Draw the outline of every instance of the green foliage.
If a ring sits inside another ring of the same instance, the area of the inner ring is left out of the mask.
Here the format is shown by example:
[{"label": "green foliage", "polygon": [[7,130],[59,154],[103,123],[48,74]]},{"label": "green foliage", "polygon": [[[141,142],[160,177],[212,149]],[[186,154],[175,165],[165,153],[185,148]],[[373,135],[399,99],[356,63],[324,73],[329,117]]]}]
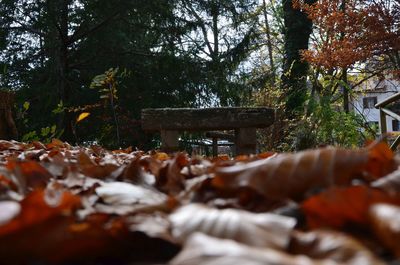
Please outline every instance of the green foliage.
[{"label": "green foliage", "polygon": [[362,129],[364,125],[364,119],[359,115],[352,112],[347,113],[341,110],[340,106],[331,103],[331,98],[326,97],[318,101],[312,100],[309,104],[309,110],[311,114],[308,116],[304,116],[302,120],[296,123],[296,127],[291,134],[292,144],[292,148],[295,150],[301,150],[314,147],[328,145],[347,147],[354,147],[362,145],[366,140],[374,137],[369,131]]},{"label": "green foliage", "polygon": [[[24,133],[21,138],[21,141],[26,142],[36,141],[40,141],[44,143],[49,143],[54,138],[60,138],[63,133],[63,130],[58,128],[55,124],[42,127],[35,130],[28,130],[31,126],[30,118],[29,114],[30,106],[30,102],[26,101],[22,105],[18,112],[17,123],[23,124],[19,127],[25,128],[29,132]],[[57,110],[62,102],[52,112],[56,114],[61,113],[57,111]]]},{"label": "green foliage", "polygon": [[[115,101],[118,99],[117,92],[118,77],[122,76],[126,76],[124,71],[122,75],[118,75],[119,68],[111,68],[103,74],[95,76],[91,83],[90,88],[97,88],[99,91],[101,100],[105,100],[109,105],[111,110],[114,122],[115,129],[116,135],[116,142],[117,146],[120,146],[120,131],[118,119],[116,111],[117,106]],[[110,130],[108,129],[103,130],[107,133]],[[107,103],[104,104],[106,107]]]},{"label": "green foliage", "polygon": [[[134,145],[142,148],[151,143],[151,135],[146,135],[141,131],[139,122],[141,109],[152,107],[195,107],[219,104],[236,105],[243,103],[244,95],[250,90],[246,82],[248,75],[237,70],[246,61],[258,38],[256,28],[257,15],[252,13],[259,2],[255,0],[213,1],[174,1],[170,0],[140,1],[123,0],[109,1],[87,0],[74,5],[69,1],[54,1],[2,0],[0,7],[1,48],[0,85],[17,91],[18,106],[30,101],[29,109],[26,113],[29,121],[25,123],[18,121],[18,129],[21,135],[29,134],[32,139],[34,130],[39,138],[41,130],[56,124],[58,131],[63,130],[62,140],[73,142],[96,141],[100,136],[107,143],[114,141],[117,145]],[[90,117],[77,124],[76,120],[81,112],[91,112]],[[123,72],[116,69],[128,69],[130,73],[122,79]],[[99,92],[101,101],[106,108],[99,108]],[[215,32],[215,38],[211,38],[207,32]],[[111,130],[103,124],[114,126]],[[91,82],[95,89],[88,89]],[[105,69],[111,69],[99,77]],[[114,75],[114,80],[106,80]],[[119,129],[119,137],[115,136]]]},{"label": "green foliage", "polygon": [[57,105],[55,109],[53,109],[52,113],[55,114],[59,114],[63,113],[66,109],[66,107],[64,105],[62,100],[60,100],[60,101]]},{"label": "green foliage", "polygon": [[100,94],[100,99],[107,99],[111,101],[118,99],[117,92],[117,83],[118,83],[116,79],[118,77],[117,74],[119,70],[118,68],[111,68],[108,70],[103,74],[98,75],[94,77],[90,85],[90,88],[94,89],[95,88],[99,90]]}]

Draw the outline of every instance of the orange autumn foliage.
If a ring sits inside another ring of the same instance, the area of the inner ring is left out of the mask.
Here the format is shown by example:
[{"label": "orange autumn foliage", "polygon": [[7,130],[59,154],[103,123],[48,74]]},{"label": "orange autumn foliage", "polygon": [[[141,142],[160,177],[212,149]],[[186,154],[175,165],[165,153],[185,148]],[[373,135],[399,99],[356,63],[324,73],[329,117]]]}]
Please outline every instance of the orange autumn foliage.
[{"label": "orange autumn foliage", "polygon": [[348,67],[357,62],[363,62],[375,56],[386,55],[400,50],[400,43],[398,40],[400,36],[400,31],[397,25],[400,21],[400,3],[397,1],[386,1],[382,0],[374,1],[348,0],[349,1],[337,0],[321,0],[312,5],[307,4],[300,0],[295,0],[294,6],[306,12],[314,24],[317,38],[313,42],[311,49],[302,51],[303,58],[315,65],[329,69],[336,67]]}]

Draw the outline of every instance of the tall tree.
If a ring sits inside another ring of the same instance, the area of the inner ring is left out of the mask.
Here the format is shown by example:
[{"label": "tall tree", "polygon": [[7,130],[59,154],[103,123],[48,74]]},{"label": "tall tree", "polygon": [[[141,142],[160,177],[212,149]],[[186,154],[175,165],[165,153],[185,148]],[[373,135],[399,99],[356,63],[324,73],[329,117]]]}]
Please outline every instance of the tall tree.
[{"label": "tall tree", "polygon": [[[63,139],[76,141],[75,123],[77,114],[71,111],[82,106],[91,105],[95,106],[99,102],[97,91],[88,88],[92,78],[112,67],[118,67],[128,73],[118,85],[119,98],[116,107],[124,127],[120,132],[123,144],[137,144],[131,136],[137,132],[140,109],[147,107],[199,106],[207,101],[213,103],[220,100],[221,104],[236,104],[241,100],[239,94],[245,85],[237,76],[237,69],[249,53],[254,36],[254,22],[257,18],[253,16],[252,9],[256,4],[256,0],[212,1],[140,0],[136,1],[122,0],[113,1],[79,0],[32,1],[28,0],[4,0],[0,6],[0,30],[4,33],[0,40],[2,68],[0,85],[18,91],[20,101],[30,101],[30,129],[37,129],[56,123],[64,130]],[[85,130],[85,137],[80,140],[111,140],[103,137],[103,132],[108,132],[111,123],[100,120],[100,110],[95,110],[99,115],[92,115],[88,118],[91,126],[78,125]],[[107,115],[101,114],[103,119],[108,119]]]},{"label": "tall tree", "polygon": [[[343,110],[349,112],[349,89],[352,85],[348,83],[347,71],[362,63],[366,63],[367,67],[361,71],[367,72],[370,77],[381,73],[384,68],[395,70],[400,69],[399,56],[400,45],[398,41],[400,37],[400,31],[398,25],[400,17],[400,5],[399,1],[385,0],[371,1],[349,0],[335,0],[333,1],[321,0],[312,5],[303,1],[297,1],[296,5],[307,13],[312,20],[315,26],[315,38],[311,49],[302,51],[303,57],[317,68],[328,71],[333,75],[337,73],[342,81]],[[332,91],[336,91],[337,84]],[[375,70],[371,69],[374,64]]]},{"label": "tall tree", "polygon": [[[308,64],[306,61],[302,60],[300,52],[308,49],[310,35],[312,31],[312,22],[308,17],[307,13],[300,9],[294,7],[294,1],[290,0],[283,0],[283,5],[285,29],[284,33],[285,43],[285,54],[282,79],[283,83],[283,87],[287,94],[286,106],[288,113],[301,110],[306,99],[307,90],[306,83]],[[312,4],[316,2],[316,0],[306,0],[306,4]]]},{"label": "tall tree", "polygon": [[375,56],[388,56],[393,64],[393,67],[399,68],[399,62],[397,59],[400,47],[398,40],[400,35],[400,30],[398,26],[400,18],[400,2],[396,0],[381,0],[373,1],[347,0],[344,13],[342,0],[326,1],[328,0],[322,0],[312,6],[300,0],[300,7],[306,11],[317,27],[318,34],[325,37],[318,44],[313,46],[313,49],[304,52],[304,57],[309,61],[327,68],[332,67],[339,66],[343,67],[350,66],[357,62],[363,62],[370,59]]},{"label": "tall tree", "polygon": [[255,29],[257,17],[252,14],[257,6],[257,1],[251,0],[234,0],[236,1],[219,0],[205,1],[207,0],[193,1],[185,1],[179,3],[182,14],[182,18],[192,24],[196,27],[194,31],[188,33],[185,37],[185,41],[191,43],[193,53],[199,60],[204,62],[206,68],[208,73],[208,85],[212,88],[211,92],[219,99],[221,105],[235,105],[240,103],[240,91],[244,88],[233,81],[233,76],[238,66],[248,55],[251,50],[253,40],[255,37]]}]

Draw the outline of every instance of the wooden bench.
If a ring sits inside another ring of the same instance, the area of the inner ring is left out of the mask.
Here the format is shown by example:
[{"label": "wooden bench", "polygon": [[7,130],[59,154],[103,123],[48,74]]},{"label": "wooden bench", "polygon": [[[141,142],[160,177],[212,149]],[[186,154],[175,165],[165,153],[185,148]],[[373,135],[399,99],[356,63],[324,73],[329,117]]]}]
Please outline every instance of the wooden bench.
[{"label": "wooden bench", "polygon": [[262,107],[248,108],[227,107],[223,108],[205,108],[201,109],[183,108],[142,109],[142,129],[146,131],[160,131],[162,144],[161,148],[166,151],[174,151],[178,150],[179,142],[179,131],[196,131],[235,130],[235,136],[236,154],[248,154],[256,152],[256,128],[264,128],[269,126],[274,122],[275,114],[275,110],[270,108]]}]

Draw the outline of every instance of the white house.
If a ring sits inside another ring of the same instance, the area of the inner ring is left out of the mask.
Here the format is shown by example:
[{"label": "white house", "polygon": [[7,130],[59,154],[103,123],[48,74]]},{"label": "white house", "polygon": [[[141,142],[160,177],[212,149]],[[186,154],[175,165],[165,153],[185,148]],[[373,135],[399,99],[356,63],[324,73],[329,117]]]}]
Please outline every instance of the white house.
[{"label": "white house", "polygon": [[[366,120],[370,125],[374,125],[380,127],[380,117],[379,110],[375,108],[375,104],[382,101],[392,95],[400,91],[400,81],[390,78],[381,79],[379,78],[372,78],[359,86],[356,90],[351,101],[351,107],[355,112],[364,116]],[[391,117],[386,116],[387,132],[400,131],[400,126],[399,122]]]}]

